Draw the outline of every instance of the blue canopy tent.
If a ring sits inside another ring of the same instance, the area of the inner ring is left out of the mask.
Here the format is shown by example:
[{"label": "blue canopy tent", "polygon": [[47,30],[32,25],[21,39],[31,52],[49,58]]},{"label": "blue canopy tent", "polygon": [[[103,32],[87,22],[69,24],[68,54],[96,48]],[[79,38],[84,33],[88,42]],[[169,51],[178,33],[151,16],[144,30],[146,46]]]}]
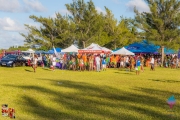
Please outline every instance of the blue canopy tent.
[{"label": "blue canopy tent", "polygon": [[126,46],[126,50],[127,49],[132,52],[137,53],[154,53],[158,51],[158,47],[153,44],[152,44],[145,40],[141,41],[143,42],[138,43],[138,42],[131,44],[128,46]]},{"label": "blue canopy tent", "polygon": [[[57,52],[61,52],[61,48],[55,48],[56,49]],[[53,49],[51,49],[54,53],[54,49],[53,47]]]},{"label": "blue canopy tent", "polygon": [[[46,52],[42,52],[45,54],[54,54],[54,49],[52,49]],[[58,53],[62,52],[61,51],[61,48],[55,48]]]},{"label": "blue canopy tent", "polygon": [[[148,53],[153,54],[157,54],[160,52],[158,52],[160,48],[160,46],[157,46],[153,44],[148,42],[147,40],[143,40],[142,42],[136,42],[132,44],[130,44],[130,45],[125,47],[126,49],[134,53]],[[165,48],[164,51],[165,54],[173,54],[178,53],[176,51],[171,49]],[[119,50],[117,49],[113,51]]]}]

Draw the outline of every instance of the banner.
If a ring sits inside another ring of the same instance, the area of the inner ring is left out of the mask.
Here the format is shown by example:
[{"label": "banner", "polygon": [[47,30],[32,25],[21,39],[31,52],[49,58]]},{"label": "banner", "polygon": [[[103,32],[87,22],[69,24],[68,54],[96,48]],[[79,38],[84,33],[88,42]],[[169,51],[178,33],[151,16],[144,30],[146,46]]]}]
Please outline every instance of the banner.
[{"label": "banner", "polygon": [[78,50],[78,53],[98,53],[96,54],[105,53],[111,53],[111,51],[98,50]]},{"label": "banner", "polygon": [[78,53],[102,53],[104,51],[100,50],[78,50]]}]

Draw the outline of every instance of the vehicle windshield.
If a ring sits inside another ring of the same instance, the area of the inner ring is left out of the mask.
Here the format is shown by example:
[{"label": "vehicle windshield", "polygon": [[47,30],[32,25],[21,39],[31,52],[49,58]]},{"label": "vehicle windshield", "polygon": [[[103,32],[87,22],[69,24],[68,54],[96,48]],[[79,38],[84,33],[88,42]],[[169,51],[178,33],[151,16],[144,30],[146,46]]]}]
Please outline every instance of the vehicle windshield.
[{"label": "vehicle windshield", "polygon": [[32,54],[28,53],[21,53],[21,55],[25,57],[28,57]]},{"label": "vehicle windshield", "polygon": [[4,56],[3,59],[7,59],[14,60],[18,57],[14,55],[6,55],[8,56]]}]

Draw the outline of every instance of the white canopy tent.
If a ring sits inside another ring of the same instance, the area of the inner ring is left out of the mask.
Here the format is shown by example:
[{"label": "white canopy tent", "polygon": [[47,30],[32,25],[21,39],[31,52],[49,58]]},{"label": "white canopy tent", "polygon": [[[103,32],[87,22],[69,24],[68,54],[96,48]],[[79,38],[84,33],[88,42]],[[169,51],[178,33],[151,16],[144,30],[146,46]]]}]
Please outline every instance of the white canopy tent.
[{"label": "white canopy tent", "polygon": [[35,51],[31,49],[26,50],[28,51],[23,51],[21,52],[28,53],[35,53]]},{"label": "white canopy tent", "polygon": [[104,47],[99,46],[98,44],[92,43],[91,45],[85,48],[78,51],[80,53],[110,53],[113,52],[109,49]]},{"label": "white canopy tent", "polygon": [[102,47],[103,50],[112,52],[113,51],[105,47]]},{"label": "white canopy tent", "polygon": [[112,54],[119,55],[136,55],[134,53],[130,51],[123,47],[123,48],[120,49],[112,53]]},{"label": "white canopy tent", "polygon": [[65,49],[61,50],[61,52],[78,52],[78,50],[79,50],[76,46],[72,45],[71,46]]}]

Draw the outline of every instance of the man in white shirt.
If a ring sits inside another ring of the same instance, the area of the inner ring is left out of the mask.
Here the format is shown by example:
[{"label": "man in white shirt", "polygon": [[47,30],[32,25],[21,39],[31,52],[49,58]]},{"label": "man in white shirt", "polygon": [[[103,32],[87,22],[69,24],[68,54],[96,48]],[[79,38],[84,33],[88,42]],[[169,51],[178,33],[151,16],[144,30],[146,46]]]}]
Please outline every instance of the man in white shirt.
[{"label": "man in white shirt", "polygon": [[151,69],[149,70],[154,70],[154,58],[155,57],[151,56],[150,65],[151,63]]},{"label": "man in white shirt", "polygon": [[96,63],[96,66],[97,72],[100,72],[100,58],[98,54],[95,59]]}]

